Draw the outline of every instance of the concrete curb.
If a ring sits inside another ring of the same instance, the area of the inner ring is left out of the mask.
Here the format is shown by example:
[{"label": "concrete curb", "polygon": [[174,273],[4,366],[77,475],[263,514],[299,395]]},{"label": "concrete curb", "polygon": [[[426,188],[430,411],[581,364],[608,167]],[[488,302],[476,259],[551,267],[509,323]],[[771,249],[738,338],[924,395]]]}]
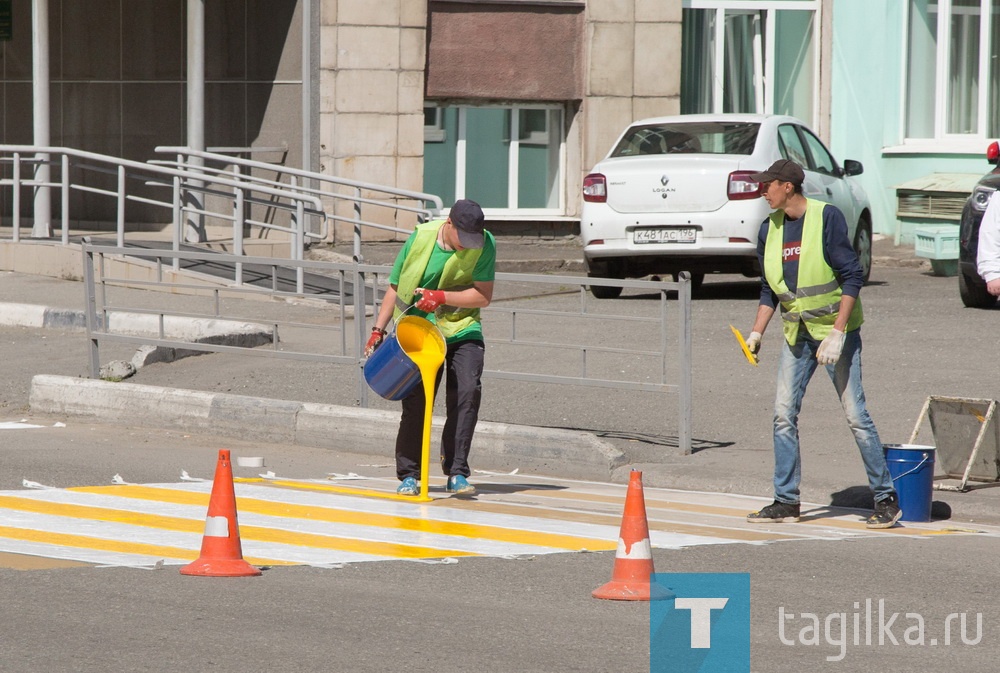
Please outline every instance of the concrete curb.
[{"label": "concrete curb", "polygon": [[53,308],[34,304],[0,303],[0,325],[39,328],[59,328],[82,329],[86,328],[86,321],[85,314],[81,311]]},{"label": "concrete curb", "polygon": [[[95,418],[106,421],[158,427],[207,431],[242,440],[257,440],[284,443],[392,458],[399,415],[393,412],[178,389],[39,374],[32,379],[29,404],[33,412]],[[480,421],[472,447],[473,462],[477,468],[508,471],[515,468],[540,474],[555,474],[568,478],[609,480],[614,470],[626,464],[626,457],[619,449],[589,433]],[[443,420],[434,419],[434,434],[441,431]]]},{"label": "concrete curb", "polygon": [[[220,344],[249,348],[272,343],[273,337],[269,328],[263,325],[240,321],[166,316],[163,321],[163,330],[166,337],[197,343]],[[81,330],[86,329],[86,314],[82,311],[49,307],[34,304],[0,303],[0,325],[34,328],[51,328]],[[160,322],[158,315],[121,312],[112,312],[109,316],[109,330],[119,333],[131,335],[159,337]],[[179,348],[144,346],[137,350],[130,363],[121,363],[124,372],[130,364],[133,369],[124,376],[130,375],[143,366],[157,362],[170,362],[186,357],[202,354],[204,351]]]}]

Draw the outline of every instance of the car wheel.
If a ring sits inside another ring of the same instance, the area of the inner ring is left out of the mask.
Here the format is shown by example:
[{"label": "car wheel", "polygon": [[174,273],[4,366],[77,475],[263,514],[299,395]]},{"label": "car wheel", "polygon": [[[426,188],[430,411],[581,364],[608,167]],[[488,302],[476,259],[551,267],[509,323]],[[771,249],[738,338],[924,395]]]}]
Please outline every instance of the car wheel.
[{"label": "car wheel", "polygon": [[978,276],[974,279],[968,277],[964,272],[959,272],[959,289],[961,298],[964,306],[972,308],[989,308],[995,305],[997,298],[990,294],[979,280]]},{"label": "car wheel", "polygon": [[853,246],[863,271],[863,281],[866,285],[870,278],[872,263],[872,230],[871,223],[865,216],[859,220],[854,239]]},{"label": "car wheel", "polygon": [[[587,261],[587,273],[588,277],[597,278],[605,278],[624,279],[624,274],[620,263],[603,261]],[[612,299],[617,298],[621,295],[623,288],[608,286],[590,285],[589,288],[592,295],[598,299]]]}]

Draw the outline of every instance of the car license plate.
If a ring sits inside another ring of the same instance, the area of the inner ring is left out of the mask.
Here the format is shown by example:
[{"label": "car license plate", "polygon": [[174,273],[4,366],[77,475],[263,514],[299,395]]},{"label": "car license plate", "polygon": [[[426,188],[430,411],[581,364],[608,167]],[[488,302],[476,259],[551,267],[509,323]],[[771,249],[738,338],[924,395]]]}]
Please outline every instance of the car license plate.
[{"label": "car license plate", "polygon": [[642,228],[633,230],[633,243],[638,244],[667,243],[695,243],[696,239],[696,227],[661,227],[659,228]]}]

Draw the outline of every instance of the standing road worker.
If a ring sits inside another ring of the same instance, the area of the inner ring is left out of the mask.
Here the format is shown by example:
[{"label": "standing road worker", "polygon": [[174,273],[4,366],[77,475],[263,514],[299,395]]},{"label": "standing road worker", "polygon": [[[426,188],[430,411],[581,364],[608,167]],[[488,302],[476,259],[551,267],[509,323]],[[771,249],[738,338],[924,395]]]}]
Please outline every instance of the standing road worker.
[{"label": "standing road worker", "polygon": [[[448,492],[467,495],[476,491],[468,481],[470,474],[468,459],[481,402],[485,347],[479,310],[490,304],[493,294],[496,251],[494,236],[484,229],[484,214],[478,203],[462,198],[451,207],[448,218],[418,225],[397,256],[389,280],[390,288],[386,293],[364,353],[368,358],[382,342],[391,320],[397,320],[403,312],[424,317],[436,324],[445,337],[447,348],[444,367],[438,372],[435,393],[442,375],[446,371],[446,419],[441,440],[441,463]],[[402,400],[402,414],[395,447],[397,477],[401,481],[396,493],[415,496],[419,493],[425,400],[423,386],[417,386],[413,393]]]},{"label": "standing road worker", "polygon": [[868,528],[892,528],[902,515],[877,430],[868,412],[862,384],[861,361],[862,344],[860,329],[863,317],[859,294],[863,284],[863,272],[850,240],[844,215],[837,207],[803,196],[804,168],[789,159],[777,160],[768,170],[750,177],[760,183],[762,194],[774,212],[761,224],[757,250],[763,278],[760,302],[747,345],[753,353],[759,352],[763,333],[776,310],[780,310],[783,338],[779,358],[773,432],[774,450],[774,503],[746,516],[749,522],[781,523],[799,521],[801,461],[798,427],[798,418],[806,388],[817,367],[822,365],[832,380],[859,449],[875,501],[874,512],[865,520]]}]

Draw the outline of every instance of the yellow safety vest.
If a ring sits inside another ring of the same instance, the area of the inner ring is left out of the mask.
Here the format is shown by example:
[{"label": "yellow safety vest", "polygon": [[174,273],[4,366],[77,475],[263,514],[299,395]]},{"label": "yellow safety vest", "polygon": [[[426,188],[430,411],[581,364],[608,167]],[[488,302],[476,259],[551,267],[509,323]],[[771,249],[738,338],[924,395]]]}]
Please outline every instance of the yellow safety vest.
[{"label": "yellow safety vest", "polygon": [[[416,226],[416,235],[403,262],[397,287],[397,297],[394,309],[394,320],[414,302],[414,291],[420,284],[437,240],[438,233],[445,220],[435,220]],[[459,291],[473,287],[473,272],[482,252],[480,248],[457,250],[445,263],[437,289]],[[446,338],[450,337],[480,321],[480,308],[464,308],[442,305],[434,312],[434,322]]]},{"label": "yellow safety vest", "polygon": [[[775,211],[770,215],[768,233],[765,244],[764,265],[764,277],[779,299],[784,335],[788,345],[796,343],[800,323],[804,324],[809,334],[816,340],[821,340],[829,334],[838,316],[842,289],[834,271],[827,263],[823,253],[823,210],[828,204],[808,198],[803,228],[799,261],[797,291],[791,293],[784,279],[782,262],[784,211]],[[848,332],[858,329],[864,320],[860,296],[855,303],[846,328]]]}]

